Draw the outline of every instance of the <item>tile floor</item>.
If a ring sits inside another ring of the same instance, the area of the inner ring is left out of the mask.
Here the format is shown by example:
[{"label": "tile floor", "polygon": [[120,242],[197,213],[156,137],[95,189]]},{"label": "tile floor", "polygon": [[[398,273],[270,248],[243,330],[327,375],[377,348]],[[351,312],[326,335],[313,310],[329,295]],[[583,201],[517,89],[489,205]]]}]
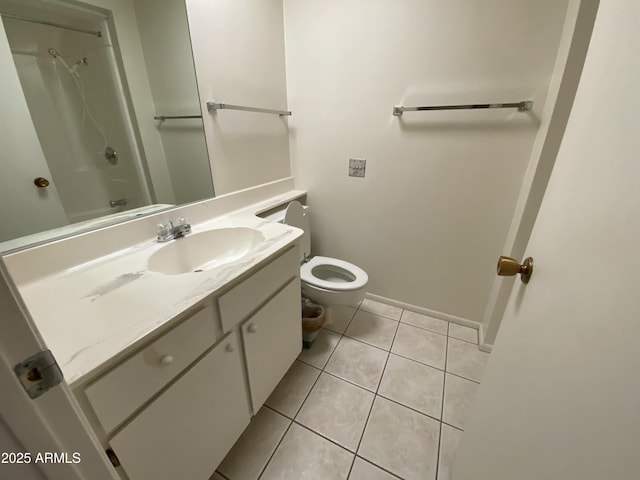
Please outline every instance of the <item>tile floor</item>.
[{"label": "tile floor", "polygon": [[321,330],[311,349],[304,350],[219,467],[212,479],[245,480],[319,480],[391,480],[395,479],[448,480],[448,464],[463,432],[465,415],[476,393],[488,355],[477,348],[478,338],[476,330],[366,299],[358,309],[345,307],[336,312],[336,320]]}]

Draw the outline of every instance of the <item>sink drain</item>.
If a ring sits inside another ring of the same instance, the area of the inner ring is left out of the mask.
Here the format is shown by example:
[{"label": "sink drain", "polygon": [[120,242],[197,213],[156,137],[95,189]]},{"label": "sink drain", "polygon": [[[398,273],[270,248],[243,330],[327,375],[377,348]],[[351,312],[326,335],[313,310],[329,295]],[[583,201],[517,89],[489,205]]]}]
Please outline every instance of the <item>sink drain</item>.
[{"label": "sink drain", "polygon": [[197,269],[193,271],[195,272],[193,273],[199,272],[203,272],[203,270],[201,269]]}]

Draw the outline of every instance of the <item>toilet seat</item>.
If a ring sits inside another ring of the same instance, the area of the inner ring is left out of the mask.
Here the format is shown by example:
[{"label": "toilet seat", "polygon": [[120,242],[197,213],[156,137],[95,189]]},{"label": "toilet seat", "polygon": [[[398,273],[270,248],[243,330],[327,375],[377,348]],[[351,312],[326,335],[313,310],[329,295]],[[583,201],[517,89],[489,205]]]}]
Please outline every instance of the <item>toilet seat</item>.
[{"label": "toilet seat", "polygon": [[334,291],[349,291],[363,288],[368,283],[368,276],[366,272],[358,266],[342,260],[329,257],[317,256],[312,258],[301,266],[300,277],[301,275],[301,281],[310,285],[327,290]]}]

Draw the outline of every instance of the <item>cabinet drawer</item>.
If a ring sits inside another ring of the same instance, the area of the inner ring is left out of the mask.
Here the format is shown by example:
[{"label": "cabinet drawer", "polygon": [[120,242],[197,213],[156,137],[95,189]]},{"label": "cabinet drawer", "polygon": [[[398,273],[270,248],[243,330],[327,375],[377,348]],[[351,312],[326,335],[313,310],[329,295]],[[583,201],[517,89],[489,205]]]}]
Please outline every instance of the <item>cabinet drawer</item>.
[{"label": "cabinet drawer", "polygon": [[237,335],[234,331],[148,406],[133,420],[114,436],[110,443],[130,480],[174,480],[179,479],[208,480],[249,422],[250,417]]},{"label": "cabinet drawer", "polygon": [[225,332],[230,330],[294,276],[299,275],[300,263],[298,246],[290,250],[223,295],[218,299],[223,329]]},{"label": "cabinet drawer", "polygon": [[111,431],[182,371],[217,340],[216,320],[212,303],[190,317],[100,378],[85,389],[85,393],[107,435]]},{"label": "cabinet drawer", "polygon": [[244,342],[253,412],[257,412],[290,367],[302,349],[300,294],[300,278],[296,278],[245,322],[241,329]]}]

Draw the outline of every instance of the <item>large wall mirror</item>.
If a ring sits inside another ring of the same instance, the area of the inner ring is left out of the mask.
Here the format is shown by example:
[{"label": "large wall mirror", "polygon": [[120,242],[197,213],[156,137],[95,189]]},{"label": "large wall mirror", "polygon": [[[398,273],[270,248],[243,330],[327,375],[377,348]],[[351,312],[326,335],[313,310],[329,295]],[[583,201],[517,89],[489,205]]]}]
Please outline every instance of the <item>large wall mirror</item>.
[{"label": "large wall mirror", "polygon": [[177,205],[213,197],[214,193],[210,164],[207,154],[184,0],[0,0],[4,31],[0,46],[8,47],[11,53],[2,57],[3,63],[15,63],[3,78],[3,83],[12,83],[11,71],[24,97],[16,99],[17,104],[0,112],[3,126],[13,121],[12,112],[26,103],[41,150],[40,156],[3,153],[0,166],[0,202],[9,201],[13,207],[0,209],[0,253],[133,218]]}]

